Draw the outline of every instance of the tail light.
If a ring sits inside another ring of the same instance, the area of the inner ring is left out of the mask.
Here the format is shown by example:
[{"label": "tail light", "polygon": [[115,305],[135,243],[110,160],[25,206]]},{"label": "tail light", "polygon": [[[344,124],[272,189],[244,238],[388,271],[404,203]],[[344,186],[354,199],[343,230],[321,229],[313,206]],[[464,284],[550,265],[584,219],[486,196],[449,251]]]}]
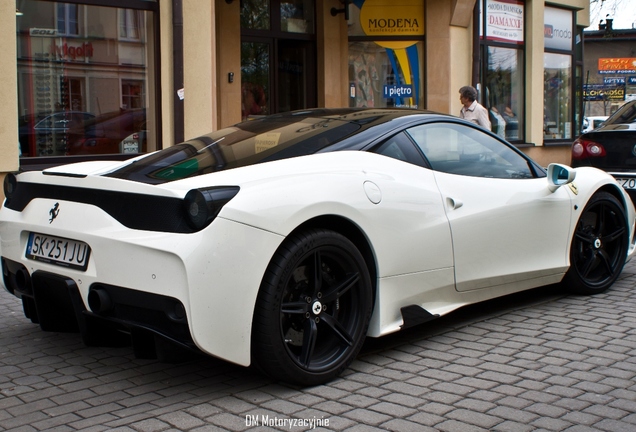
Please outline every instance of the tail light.
[{"label": "tail light", "polygon": [[3,185],[3,189],[5,197],[8,203],[12,197],[16,190],[17,186],[17,181],[16,176],[12,173],[8,173],[5,177]]},{"label": "tail light", "polygon": [[597,157],[602,157],[606,155],[606,152],[602,144],[589,140],[581,138],[577,138],[573,144],[572,149],[572,159],[581,159]]},{"label": "tail light", "polygon": [[186,219],[193,229],[200,230],[207,226],[215,218],[222,208],[228,202],[238,193],[240,188],[236,186],[221,186],[209,188],[193,189],[188,192],[184,199],[184,210],[186,215]]}]

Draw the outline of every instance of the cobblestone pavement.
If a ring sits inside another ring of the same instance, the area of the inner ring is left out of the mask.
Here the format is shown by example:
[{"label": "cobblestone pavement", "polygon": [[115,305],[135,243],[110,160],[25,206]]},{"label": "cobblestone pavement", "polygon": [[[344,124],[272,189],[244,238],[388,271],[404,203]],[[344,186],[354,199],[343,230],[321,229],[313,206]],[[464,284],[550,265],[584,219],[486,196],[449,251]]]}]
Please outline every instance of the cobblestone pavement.
[{"label": "cobblestone pavement", "polygon": [[308,388],[296,388],[272,382],[253,371],[205,357],[177,365],[134,359],[131,348],[85,348],[77,334],[45,333],[23,316],[19,301],[4,291],[0,293],[0,431],[152,431],[281,430],[392,431],[612,431],[636,431],[636,263],[629,263],[619,281],[607,293],[591,297],[565,296],[551,286],[465,308],[437,321],[386,337],[368,341],[359,357],[342,377],[327,385]]}]

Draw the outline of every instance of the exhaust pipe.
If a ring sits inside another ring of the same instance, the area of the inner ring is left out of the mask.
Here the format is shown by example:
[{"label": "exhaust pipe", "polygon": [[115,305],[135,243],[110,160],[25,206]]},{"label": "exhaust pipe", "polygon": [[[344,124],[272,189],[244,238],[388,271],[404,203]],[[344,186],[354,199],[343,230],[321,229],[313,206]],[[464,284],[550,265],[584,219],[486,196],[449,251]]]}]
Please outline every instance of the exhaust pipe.
[{"label": "exhaust pipe", "polygon": [[26,268],[23,267],[16,271],[15,276],[15,280],[16,288],[21,292],[25,292],[28,290],[30,283],[30,276]]},{"label": "exhaust pipe", "polygon": [[103,313],[108,312],[112,310],[114,306],[110,295],[105,289],[101,288],[93,288],[89,291],[88,298],[88,304],[91,310],[96,313]]}]

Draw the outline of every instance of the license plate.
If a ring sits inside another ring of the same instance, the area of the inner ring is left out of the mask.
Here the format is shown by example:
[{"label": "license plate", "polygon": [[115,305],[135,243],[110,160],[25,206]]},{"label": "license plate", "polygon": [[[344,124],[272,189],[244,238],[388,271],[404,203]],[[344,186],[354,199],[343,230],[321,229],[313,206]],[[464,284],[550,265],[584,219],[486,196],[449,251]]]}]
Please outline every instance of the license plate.
[{"label": "license plate", "polygon": [[75,240],[30,232],[26,250],[26,258],[36,260],[80,270],[85,271],[87,267],[91,250],[89,246],[83,242]]},{"label": "license plate", "polygon": [[636,178],[616,178],[616,181],[625,189],[636,189]]}]

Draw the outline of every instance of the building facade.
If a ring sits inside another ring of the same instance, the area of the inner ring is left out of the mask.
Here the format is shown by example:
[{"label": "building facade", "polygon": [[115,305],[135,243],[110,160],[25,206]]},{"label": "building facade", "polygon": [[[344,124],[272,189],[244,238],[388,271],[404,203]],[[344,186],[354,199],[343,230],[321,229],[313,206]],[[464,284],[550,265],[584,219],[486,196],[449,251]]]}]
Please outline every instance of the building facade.
[{"label": "building facade", "polygon": [[351,106],[420,108],[458,115],[460,108],[458,89],[468,83],[478,89],[481,103],[489,109],[494,130],[540,162],[569,162],[569,146],[581,127],[583,70],[582,59],[582,29],[589,25],[589,0],[538,1],[534,0],[70,0],[63,2],[44,0],[17,0],[0,3],[3,62],[0,68],[5,81],[0,120],[0,173],[33,169],[80,160],[106,158],[120,159],[162,148],[254,116],[305,108]]},{"label": "building facade", "polygon": [[601,22],[598,29],[584,31],[584,82],[583,89],[584,101],[583,114],[587,117],[604,117],[612,114],[627,101],[636,99],[636,29],[613,29],[613,19],[608,19]]}]

